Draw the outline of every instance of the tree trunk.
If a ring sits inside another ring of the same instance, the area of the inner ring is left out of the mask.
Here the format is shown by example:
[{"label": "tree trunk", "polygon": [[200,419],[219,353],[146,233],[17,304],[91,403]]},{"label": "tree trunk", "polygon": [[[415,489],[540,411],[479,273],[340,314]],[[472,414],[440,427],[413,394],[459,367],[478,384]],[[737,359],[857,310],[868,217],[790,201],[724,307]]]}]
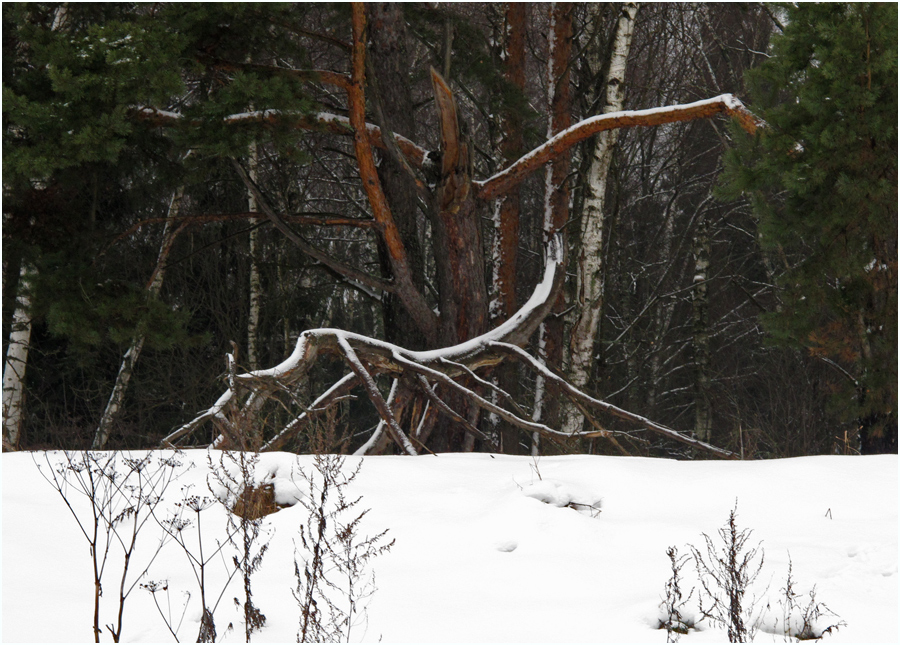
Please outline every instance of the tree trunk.
[{"label": "tree trunk", "polygon": [[[24,381],[30,343],[32,325],[29,311],[31,304],[29,291],[30,287],[27,274],[31,269],[23,262],[20,268],[15,307],[4,366],[2,391],[3,419],[3,436],[4,448],[18,449],[24,424],[25,397]],[[68,15],[68,3],[62,3],[54,10],[51,31],[56,32],[65,28]]]},{"label": "tree trunk", "polygon": [[[250,265],[249,288],[249,308],[247,354],[247,363],[250,370],[259,368],[259,326],[262,298],[262,290],[259,265],[261,249],[260,230],[257,224],[261,221],[253,217],[250,221],[252,227],[249,237],[249,255]],[[250,145],[248,164],[248,174],[254,183],[258,182],[258,155],[257,146],[255,142]],[[248,191],[248,212],[259,212],[255,197],[252,191]]]},{"label": "tree trunk", "polygon": [[[548,123],[548,140],[571,125],[571,94],[569,84],[569,73],[572,33],[572,5],[568,3],[555,3],[550,5],[550,24],[548,28],[548,85],[550,112]],[[570,165],[568,154],[564,153],[554,157],[546,170],[545,202],[543,227],[545,244],[558,231],[562,230],[569,218],[569,194],[567,180]],[[558,369],[562,367],[564,322],[562,314],[565,308],[565,294],[560,292],[553,314],[543,322],[540,332],[540,357],[550,367]],[[546,384],[540,379],[536,386],[542,397],[538,411],[541,422],[551,427],[559,426],[559,399],[551,389],[550,396],[545,395]],[[539,452],[539,435],[535,433],[532,439],[532,453]]]},{"label": "tree trunk", "polygon": [[709,357],[710,359],[708,309],[709,303],[708,282],[710,246],[708,217],[704,204],[702,212],[698,214],[697,232],[694,241],[693,255],[694,259],[694,270],[692,294],[693,320],[693,346],[695,369],[694,394],[695,402],[695,414],[694,433],[700,441],[708,442],[711,437],[711,406],[709,398],[710,381],[709,376]]},{"label": "tree trunk", "polygon": [[[13,318],[16,308],[16,299],[18,292],[18,283],[20,278],[23,260],[21,252],[16,247],[11,247],[9,251],[3,252],[2,257],[3,270],[2,300],[3,355],[6,355],[9,340],[12,329]],[[8,218],[4,215],[4,225],[8,227]]]},{"label": "tree trunk", "polygon": [[[607,181],[618,135],[617,129],[597,134],[585,192],[581,224],[581,248],[577,262],[577,300],[581,310],[570,335],[569,380],[576,388],[584,390],[592,374],[594,365],[594,349],[603,308],[604,268],[602,264],[603,229],[606,206]],[[627,3],[621,7],[605,87],[604,114],[623,110],[626,66],[638,7],[636,3]],[[568,432],[578,432],[583,424],[583,416],[574,405],[565,405],[562,429]],[[594,69],[600,69],[599,43],[594,50]]]},{"label": "tree trunk", "polygon": [[[100,450],[105,447],[114,424],[121,410],[125,395],[136,364],[139,358],[145,339],[145,335],[140,327],[124,356],[109,400],[102,415],[93,439],[91,450]],[[163,234],[163,238],[155,268],[147,287],[148,298],[157,298],[162,287],[168,255],[174,242],[183,227],[175,224],[174,219],[179,213],[183,197],[183,187],[180,187],[173,196],[168,209],[168,217]]]},{"label": "tree trunk", "polygon": [[[649,413],[655,414],[659,394],[660,374],[666,345],[664,341],[670,327],[675,309],[675,299],[667,298],[659,304],[655,319],[655,329],[651,360],[650,361],[650,376],[647,397],[647,409]],[[664,219],[662,226],[660,249],[659,253],[663,266],[669,267],[674,260],[672,256],[672,244],[675,230],[674,226],[675,214],[672,209],[667,207],[663,215]]]},{"label": "tree trunk", "polygon": [[30,301],[28,267],[23,263],[20,272],[16,305],[3,373],[3,436],[4,446],[17,450],[21,440],[24,423],[24,396],[25,398],[24,381],[27,364],[32,325],[29,310],[31,305]]},{"label": "tree trunk", "polygon": [[[492,254],[493,270],[493,298],[490,307],[492,327],[502,323],[514,314],[517,308],[517,267],[521,198],[519,185],[500,196],[494,204],[494,246]],[[524,91],[525,81],[525,28],[527,16],[527,4],[511,2],[506,4],[506,16],[502,41],[503,52],[501,57],[505,65],[505,77],[512,85]],[[513,109],[503,113],[501,122],[502,138],[500,148],[505,166],[509,165],[523,154],[522,118]],[[497,426],[501,453],[520,454],[520,429],[507,422],[498,419]],[[516,400],[519,393],[517,364],[506,363],[498,367],[495,377],[498,386]]]},{"label": "tree trunk", "polygon": [[[472,174],[472,146],[462,135],[455,100],[445,80],[432,69],[432,79],[441,122],[441,161],[440,178],[434,192],[432,209],[434,254],[440,302],[440,347],[448,347],[482,335],[488,330],[488,303],[479,208],[471,188]],[[441,450],[470,450],[474,447],[463,424],[445,417],[434,445]],[[465,397],[452,392],[445,402],[472,425],[477,425],[478,412]]]},{"label": "tree trunk", "polygon": [[[364,4],[353,2],[351,8],[352,17],[351,80],[347,91],[348,99],[349,121],[353,130],[354,148],[359,174],[377,225],[391,273],[391,283],[384,291],[394,294],[402,303],[404,308],[428,344],[434,346],[439,340],[438,318],[421,289],[415,284],[422,277],[414,275],[415,269],[379,177],[374,157],[365,113],[366,107],[365,81],[366,77],[367,21]],[[266,213],[273,221],[279,219],[271,209]],[[298,245],[306,244],[295,236],[291,239]],[[394,141],[388,130],[384,134],[387,140]]]},{"label": "tree trunk", "polygon": [[[415,195],[425,193],[424,184],[418,184],[405,160],[397,154],[398,173],[385,175],[387,182],[377,175],[365,123],[364,96],[361,81],[365,74],[366,15],[362,5],[353,4],[353,44],[352,84],[349,92],[351,121],[355,130],[356,151],[362,177],[376,221],[382,224],[382,238],[392,273],[392,284],[403,307],[403,318],[411,317],[429,347],[447,347],[481,335],[488,329],[488,299],[484,268],[480,214],[472,186],[472,148],[462,134],[455,100],[446,79],[432,69],[432,79],[441,132],[441,156],[436,185],[427,205],[431,222],[439,303],[439,312],[434,329],[421,323],[432,320],[424,294],[424,267],[418,261]],[[403,20],[398,5],[373,7],[373,39],[380,40],[382,74],[389,78],[405,79],[407,59],[399,55],[403,50]],[[445,420],[433,435],[437,450],[456,450],[473,447],[465,438],[467,433],[458,421]],[[471,420],[475,414],[468,401],[451,397],[449,403],[462,418]],[[409,119],[413,113],[412,100],[395,106],[399,118]],[[390,141],[393,132],[387,122],[381,124],[383,136]],[[384,102],[376,97],[376,109],[386,122]],[[391,195],[400,206],[388,199],[393,181],[396,192]],[[397,80],[399,87],[407,85]]]},{"label": "tree trunk", "polygon": [[[516,277],[519,238],[520,194],[519,185],[499,196],[494,206],[494,249],[492,255],[493,265],[493,299],[491,303],[492,324],[500,324],[514,314],[517,308],[516,293],[517,282]],[[505,65],[504,76],[511,84],[523,91],[525,86],[525,26],[527,15],[527,5],[523,3],[507,3],[502,58]],[[507,110],[501,116],[502,140],[499,146],[505,167],[523,155],[522,118],[515,110]]]},{"label": "tree trunk", "polygon": [[[409,54],[407,48],[406,23],[403,16],[403,6],[398,3],[371,3],[366,8],[371,25],[369,31],[372,75],[366,76],[370,100],[379,107],[374,111],[382,122],[378,123],[383,132],[391,132],[412,140],[416,138],[415,106],[408,77]],[[420,231],[425,225],[417,204],[417,189],[414,178],[394,155],[383,152],[378,169],[379,178],[407,253],[415,287],[424,294],[425,276],[424,257],[420,242]],[[393,294],[386,294],[383,303],[386,338],[391,342],[400,342],[414,349],[425,349],[427,344],[424,335],[406,311],[400,298]],[[385,245],[378,245],[383,274],[388,278],[393,277]]]}]

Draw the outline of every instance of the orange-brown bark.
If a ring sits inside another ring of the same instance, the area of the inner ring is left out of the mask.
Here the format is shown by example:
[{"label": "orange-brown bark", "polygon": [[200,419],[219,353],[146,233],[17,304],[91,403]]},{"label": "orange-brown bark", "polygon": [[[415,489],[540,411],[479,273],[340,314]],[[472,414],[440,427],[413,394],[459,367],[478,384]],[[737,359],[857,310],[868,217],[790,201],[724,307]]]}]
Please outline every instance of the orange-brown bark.
[{"label": "orange-brown bark", "polygon": [[761,121],[742,106],[737,106],[724,97],[719,100],[699,102],[683,106],[674,106],[665,110],[654,109],[611,114],[587,119],[569,129],[540,148],[528,154],[502,172],[477,186],[477,197],[484,200],[490,200],[507,191],[527,176],[576,144],[599,132],[624,127],[651,127],[665,124],[713,117],[718,114],[725,114],[736,119],[743,129],[752,134],[763,125]]},{"label": "orange-brown bark", "polygon": [[[495,232],[498,237],[496,262],[500,265],[495,267],[496,279],[495,290],[499,308],[491,313],[499,323],[509,318],[516,310],[517,261],[519,238],[520,196],[515,186],[508,193],[499,196],[500,201],[497,226]],[[513,85],[523,91],[525,83],[525,35],[526,3],[510,2],[507,6],[506,16],[505,69],[505,77]],[[500,147],[505,162],[510,163],[522,153],[523,143],[521,117],[511,110],[503,115],[501,125],[503,137]]]},{"label": "orange-brown bark", "polygon": [[354,144],[360,177],[372,209],[373,216],[379,226],[389,259],[398,296],[429,342],[437,342],[437,320],[422,294],[415,288],[410,271],[406,251],[378,177],[365,117],[365,97],[364,92],[366,44],[365,36],[366,26],[365,8],[363,3],[352,3],[352,32],[353,36],[351,84],[348,93],[350,123],[354,130]]}]

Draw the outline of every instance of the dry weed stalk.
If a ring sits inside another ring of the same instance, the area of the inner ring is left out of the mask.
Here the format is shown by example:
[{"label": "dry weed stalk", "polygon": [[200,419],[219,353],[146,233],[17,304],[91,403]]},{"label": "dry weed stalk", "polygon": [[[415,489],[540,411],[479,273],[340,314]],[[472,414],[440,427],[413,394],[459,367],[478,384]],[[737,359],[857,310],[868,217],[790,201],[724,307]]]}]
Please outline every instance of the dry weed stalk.
[{"label": "dry weed stalk", "polygon": [[358,475],[362,462],[348,475],[342,470],[346,459],[342,456],[316,454],[313,459],[314,469],[308,471],[298,468],[300,476],[306,483],[306,498],[300,501],[308,513],[306,521],[300,528],[300,546],[295,551],[295,575],[297,583],[293,593],[301,612],[297,642],[348,642],[353,629],[367,622],[367,601],[376,591],[374,576],[367,567],[372,559],[389,551],[395,542],[384,542],[387,530],[372,536],[360,536],[361,523],[368,512],[355,510],[362,498],[350,499],[346,496],[347,488]]}]

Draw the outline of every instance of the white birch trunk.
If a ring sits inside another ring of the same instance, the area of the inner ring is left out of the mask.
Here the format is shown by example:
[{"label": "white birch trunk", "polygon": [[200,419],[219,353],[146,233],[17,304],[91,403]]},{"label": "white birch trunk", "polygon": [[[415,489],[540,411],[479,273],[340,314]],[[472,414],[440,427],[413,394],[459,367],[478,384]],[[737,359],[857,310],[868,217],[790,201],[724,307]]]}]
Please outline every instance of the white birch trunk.
[{"label": "white birch trunk", "polygon": [[24,380],[27,363],[32,325],[29,311],[30,305],[28,266],[23,264],[18,285],[18,294],[4,367],[2,392],[3,406],[3,442],[11,448],[16,449],[21,437],[24,418]]},{"label": "white birch trunk", "polygon": [[[252,370],[259,369],[259,327],[262,293],[259,265],[260,246],[259,229],[254,226],[260,221],[256,218],[249,220],[254,227],[250,233],[250,253],[249,304],[248,339],[248,367]],[[258,155],[256,142],[250,145],[249,164],[249,177],[256,184],[258,176]],[[255,197],[252,192],[248,190],[248,212],[259,212]]]},{"label": "white birch trunk", "polygon": [[[91,446],[91,450],[99,450],[105,447],[114,423],[122,407],[125,395],[145,340],[145,334],[139,331],[133,338],[130,346],[124,355],[112,392],[100,420]],[[161,290],[165,272],[165,264],[172,245],[181,228],[174,221],[180,210],[183,194],[183,187],[180,187],[173,196],[170,202],[162,242],[155,267],[147,288],[149,298],[156,298]]]},{"label": "white birch trunk", "polygon": [[[4,366],[2,393],[3,419],[3,441],[6,446],[15,449],[20,441],[24,418],[24,381],[32,327],[29,310],[31,305],[29,291],[30,286],[27,274],[32,268],[23,263],[20,272],[20,278],[12,328]],[[60,31],[64,26],[68,14],[67,3],[62,3],[55,10],[51,31]]]},{"label": "white birch trunk", "polygon": [[[553,107],[556,87],[558,80],[556,76],[557,66],[555,59],[557,53],[556,32],[556,12],[552,6],[549,12],[549,24],[547,30],[548,42],[547,82],[548,94],[547,103]],[[553,206],[552,197],[554,189],[553,174],[553,163],[549,163],[545,168],[544,206],[542,227],[543,231],[543,242],[546,246],[548,240],[553,233]],[[535,384],[535,399],[533,417],[534,422],[540,422],[544,414],[546,382],[543,376],[538,373]],[[540,362],[547,363],[546,347],[549,333],[545,323],[541,323],[538,332],[538,348],[537,357]],[[551,139],[560,129],[560,125],[554,121],[555,114],[551,106],[547,129],[547,140]],[[537,431],[532,433],[531,452],[532,456],[538,456],[540,452],[540,435]]]},{"label": "white birch trunk", "polygon": [[[602,260],[603,226],[608,175],[618,134],[617,129],[598,133],[586,186],[581,231],[581,250],[578,258],[577,275],[577,290],[580,312],[572,331],[570,341],[569,380],[578,389],[585,389],[594,365],[594,347],[602,313],[603,291],[603,271]],[[621,6],[605,89],[606,95],[603,114],[623,110],[626,64],[631,44],[635,18],[638,8],[637,3],[627,3]],[[573,404],[564,405],[563,430],[572,433],[579,432],[583,424],[583,417]]]}]

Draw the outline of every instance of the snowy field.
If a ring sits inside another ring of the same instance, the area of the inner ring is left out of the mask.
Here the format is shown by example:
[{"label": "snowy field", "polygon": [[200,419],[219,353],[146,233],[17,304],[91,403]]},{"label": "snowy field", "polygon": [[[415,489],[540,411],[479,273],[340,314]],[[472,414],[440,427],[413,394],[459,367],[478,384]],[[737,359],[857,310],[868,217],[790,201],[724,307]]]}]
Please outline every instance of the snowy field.
[{"label": "snowy field", "polygon": [[[371,508],[361,528],[370,535],[388,528],[394,549],[370,561],[378,589],[368,604],[369,624],[351,633],[351,640],[405,642],[666,642],[667,632],[659,629],[660,605],[671,572],[666,550],[670,545],[687,554],[689,543],[702,548],[704,532],[721,545],[718,535],[737,499],[737,526],[752,529],[749,546],[760,544],[766,559],[753,591],[758,613],[767,607],[756,642],[785,642],[773,632],[790,557],[797,593],[805,594],[816,584],[816,597],[847,623],[824,642],[898,643],[898,460],[897,456],[808,458],[734,463],[582,456],[531,458],[472,454],[411,457],[367,457],[349,495],[362,497],[359,508]],[[2,636],[5,642],[93,642],[92,568],[87,542],[57,492],[41,476],[30,453],[3,454]],[[267,517],[274,532],[260,570],[253,579],[254,601],[269,620],[254,642],[296,641],[299,610],[293,596],[295,547],[307,512],[298,504]],[[148,579],[168,581],[168,595],[158,596],[164,607],[168,597],[180,641],[196,641],[201,613],[196,585],[184,551],[169,541],[150,567]],[[173,642],[148,592],[136,586],[125,607],[123,642]],[[299,488],[290,479],[299,466],[310,471],[312,457],[276,453],[262,455],[255,478],[273,483],[277,501],[296,500]],[[209,495],[207,451],[188,451],[183,459],[196,465],[167,490],[157,512],[171,513],[190,485],[192,494]],[[233,598],[242,594],[240,580],[235,577],[214,614],[221,640],[242,641],[244,633]],[[120,560],[112,559],[105,572],[101,622],[114,622]],[[227,512],[217,503],[201,514],[207,549],[223,535]],[[141,532],[133,567],[139,572],[159,543],[161,528],[151,520]],[[701,620],[681,643],[727,642],[725,630]],[[221,592],[222,561],[212,562],[207,594]],[[684,593],[697,585],[692,564],[682,569]],[[696,590],[683,613],[695,611]],[[88,507],[79,501],[75,508],[87,518]],[[196,540],[192,527],[183,531],[187,541]],[[354,467],[360,459],[347,457],[346,467]],[[33,455],[42,464],[44,452]]]}]

